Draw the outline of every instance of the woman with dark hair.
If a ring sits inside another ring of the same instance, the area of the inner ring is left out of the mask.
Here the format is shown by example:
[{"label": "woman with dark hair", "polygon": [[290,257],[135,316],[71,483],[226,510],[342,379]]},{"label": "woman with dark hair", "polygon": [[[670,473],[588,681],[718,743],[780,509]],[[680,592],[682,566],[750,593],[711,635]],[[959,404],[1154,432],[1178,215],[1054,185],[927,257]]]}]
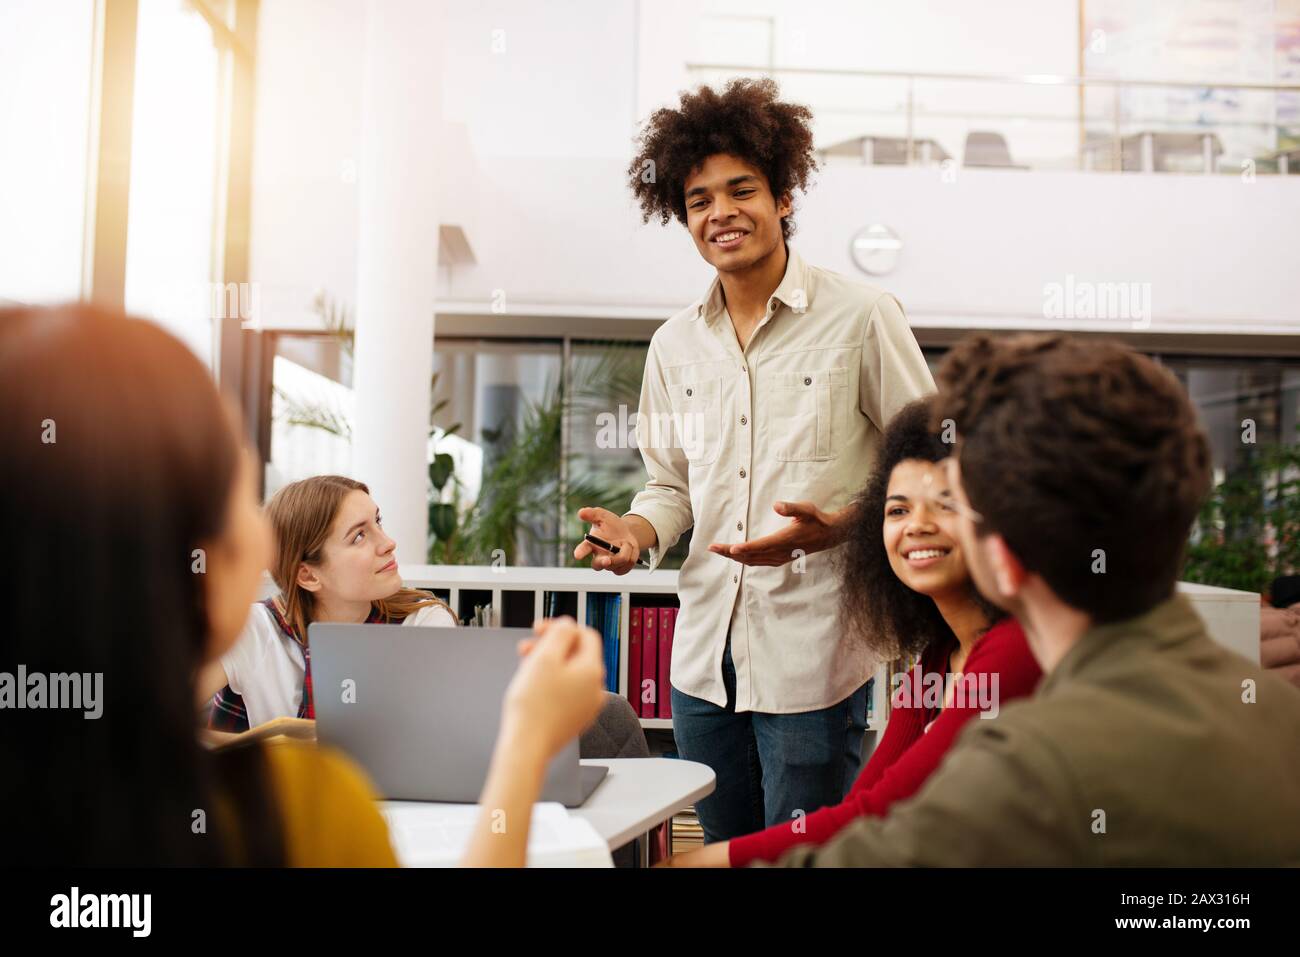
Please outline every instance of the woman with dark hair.
[{"label": "woman with dark hair", "polygon": [[[195,708],[196,675],[234,643],[271,556],[270,531],[256,501],[256,459],[241,442],[235,421],[198,359],[179,341],[152,324],[82,305],[59,308],[0,310],[0,441],[7,461],[0,471],[0,521],[16,546],[8,550],[0,592],[7,618],[0,641],[0,815],[7,824],[5,863],[20,865],[392,865],[395,859],[372,792],[356,766],[339,754],[299,744],[247,745],[212,754],[198,743]],[[600,637],[567,621],[540,623],[504,699],[500,734],[482,800],[526,823],[550,756],[592,720],[603,700]],[[498,834],[486,816],[480,820],[464,860],[472,864],[523,864],[528,824]],[[76,596],[76,615],[65,615],[69,593]]]},{"label": "woman with dark hair", "polygon": [[842,623],[883,658],[920,655],[916,668],[900,677],[892,693],[892,711],[882,740],[843,801],[755,833],[716,843],[669,860],[669,866],[737,867],[756,861],[775,861],[792,846],[824,843],[857,817],[887,814],[890,806],[915,794],[937,767],[966,721],[995,717],[1002,704],[1030,694],[1042,675],[1018,623],[979,595],[970,578],[956,532],[956,513],[943,466],[951,447],[928,427],[931,398],[922,398],[903,407],[886,427],[874,472],[858,498],[858,508],[840,560]]}]

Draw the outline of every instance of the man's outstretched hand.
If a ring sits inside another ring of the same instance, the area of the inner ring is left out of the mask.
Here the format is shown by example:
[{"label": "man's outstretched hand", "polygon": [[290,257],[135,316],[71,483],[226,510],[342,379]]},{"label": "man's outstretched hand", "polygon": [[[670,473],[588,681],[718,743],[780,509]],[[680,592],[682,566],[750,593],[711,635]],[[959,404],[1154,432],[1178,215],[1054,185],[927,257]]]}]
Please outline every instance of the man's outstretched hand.
[{"label": "man's outstretched hand", "polygon": [[603,550],[584,540],[575,547],[573,554],[578,561],[592,555],[591,568],[598,570],[607,569],[621,576],[634,568],[640,555],[640,547],[632,528],[626,520],[606,509],[595,507],[583,507],[576,513],[580,521],[591,523],[590,534],[609,542],[616,551],[612,553]]},{"label": "man's outstretched hand", "polygon": [[842,541],[845,524],[853,515],[854,505],[836,513],[825,513],[810,502],[777,502],[773,507],[776,512],[791,519],[790,523],[778,531],[750,541],[730,545],[716,543],[708,545],[710,551],[746,565],[757,566],[780,566],[792,561],[798,551],[805,555],[832,547]]}]

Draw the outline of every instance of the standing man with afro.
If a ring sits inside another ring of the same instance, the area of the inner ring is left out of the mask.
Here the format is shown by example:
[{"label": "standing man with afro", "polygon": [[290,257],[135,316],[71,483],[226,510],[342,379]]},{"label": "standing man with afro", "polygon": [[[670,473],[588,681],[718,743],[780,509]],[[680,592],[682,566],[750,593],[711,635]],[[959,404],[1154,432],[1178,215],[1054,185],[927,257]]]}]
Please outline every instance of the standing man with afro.
[{"label": "standing man with afro", "polygon": [[586,507],[577,514],[614,552],[579,543],[575,558],[592,557],[592,567],[624,574],[648,551],[652,570],[686,530],[695,528],[679,578],[679,605],[671,667],[671,708],[678,752],[715,769],[717,789],[696,807],[709,843],[784,822],[799,828],[804,814],[840,800],[857,774],[865,721],[867,681],[875,665],[864,644],[838,626],[833,551],[848,529],[854,495],[869,476],[883,429],[896,410],[934,389],[933,380],[896,299],[881,290],[805,263],[792,248],[794,191],[805,189],[816,166],[808,108],[781,101],[774,81],[737,79],[718,92],[706,86],[682,96],[678,108],[656,110],[642,130],[627,176],[645,220],[680,221],[716,277],[703,297],[662,324],[649,344],[636,430],[649,479],[624,516]]}]

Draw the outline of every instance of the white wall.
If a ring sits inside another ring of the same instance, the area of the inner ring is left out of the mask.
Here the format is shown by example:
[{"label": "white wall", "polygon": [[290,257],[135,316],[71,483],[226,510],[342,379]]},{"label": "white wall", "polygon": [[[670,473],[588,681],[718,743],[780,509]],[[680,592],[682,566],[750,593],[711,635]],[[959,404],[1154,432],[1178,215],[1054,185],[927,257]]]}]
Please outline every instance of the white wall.
[{"label": "white wall", "polygon": [[632,0],[563,0],[547,3],[489,0],[448,4],[443,111],[448,122],[466,124],[477,156],[538,156],[622,157],[634,128],[635,91],[636,5]]},{"label": "white wall", "polygon": [[[1295,269],[1294,232],[1300,217],[1300,181],[1264,176],[1247,183],[1234,176],[1152,176],[962,169],[954,182],[944,182],[938,169],[827,166],[797,212],[796,246],[809,261],[881,285],[900,297],[914,323],[922,325],[1105,328],[1078,322],[1042,323],[1045,283],[1067,281],[1150,283],[1154,331],[1300,332],[1300,270]],[[477,302],[486,313],[492,288],[505,288],[510,312],[529,304],[581,307],[657,306],[665,316],[702,293],[711,276],[681,226],[641,226],[622,183],[621,163],[541,164],[536,169],[552,183],[545,192],[510,190],[519,179],[519,162],[499,160],[482,166],[483,175],[496,183],[496,200],[473,231],[480,235],[480,266],[460,271],[444,297],[470,312]],[[870,223],[886,223],[904,242],[897,269],[886,277],[870,278],[853,266],[849,247],[856,232]],[[548,230],[556,232],[556,242],[538,241]]]},{"label": "white wall", "polygon": [[[687,83],[686,63],[699,55],[700,16],[739,12],[775,15],[779,61],[882,69],[1024,73],[1075,72],[1075,0],[1013,0],[979,6],[952,0],[901,3],[778,2],[585,0],[546,4],[498,2],[448,6],[443,109],[462,128],[447,131],[442,220],[464,226],[478,264],[440,269],[439,297],[448,311],[482,311],[485,323],[504,321],[489,309],[502,294],[507,313],[665,316],[700,294],[710,275],[679,227],[642,226],[623,179],[636,121]],[[899,295],[918,325],[1032,325],[1042,312],[1044,283],[1066,280],[1150,282],[1156,329],[1296,330],[1300,285],[1291,251],[1300,203],[1300,179],[1085,174],[961,169],[955,183],[942,183],[937,170],[827,166],[799,212],[798,248],[812,261],[852,274],[847,250],[854,231],[870,222],[886,222],[905,242],[898,269],[877,282]],[[339,0],[263,0],[259,46],[252,278],[263,283],[263,302],[270,324],[315,326],[307,307],[317,287],[355,302],[356,186],[345,174],[359,147],[361,6]]]},{"label": "white wall", "polygon": [[[896,271],[879,282],[900,296],[915,321],[927,324],[977,327],[1001,320],[1028,327],[1042,316],[1044,283],[1065,282],[1067,273],[1087,282],[1150,282],[1155,331],[1300,332],[1300,270],[1296,269],[1294,234],[1300,218],[1300,180],[1262,176],[1249,183],[1236,176],[1162,175],[1153,176],[962,169],[953,183],[943,183],[937,171],[895,168],[828,167],[806,204],[799,233],[803,246],[825,266],[851,274],[849,242],[853,233],[871,220],[890,224],[905,243]],[[1083,323],[1047,323],[1077,330]]]},{"label": "white wall", "polygon": [[[471,226],[479,208],[497,202],[495,181],[480,179],[474,167],[479,157],[621,157],[627,153],[634,125],[635,4],[628,0],[566,0],[562,5],[516,2],[446,3],[444,37],[411,36],[411,43],[439,49],[445,62],[442,102],[444,155],[439,157],[439,204],[444,222]],[[361,129],[361,42],[365,34],[365,5],[354,0],[263,0],[260,6],[253,181],[250,275],[261,284],[264,326],[315,328],[319,322],[309,309],[315,291],[322,288],[346,302],[355,303],[358,169]],[[539,192],[554,188],[555,180],[521,166],[519,189]],[[467,230],[475,252],[487,238],[480,229]],[[432,94],[413,87],[412,99]]]}]

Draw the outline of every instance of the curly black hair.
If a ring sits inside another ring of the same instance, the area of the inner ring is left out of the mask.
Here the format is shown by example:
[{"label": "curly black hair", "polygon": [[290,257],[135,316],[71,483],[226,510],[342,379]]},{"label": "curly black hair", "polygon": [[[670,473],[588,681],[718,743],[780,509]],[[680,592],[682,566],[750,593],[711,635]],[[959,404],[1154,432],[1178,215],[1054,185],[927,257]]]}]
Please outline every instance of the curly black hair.
[{"label": "curly black hair", "polygon": [[[673,216],[685,226],[687,219],[684,188],[686,178],[710,156],[724,152],[742,158],[762,171],[776,200],[796,189],[806,190],[812,172],[817,168],[810,125],[812,113],[806,106],[778,101],[779,90],[774,80],[739,78],[729,81],[721,93],[706,85],[682,95],[677,109],[661,108],[652,114],[637,137],[637,153],[627,169],[630,186],[641,207],[643,223],[657,215],[665,226]],[[783,236],[787,239],[794,233],[793,214],[782,219]]]},{"label": "curly black hair", "polygon": [[[857,507],[852,526],[838,560],[842,586],[841,601],[842,620],[853,633],[886,658],[920,653],[936,641],[954,637],[932,598],[912,590],[897,577],[891,566],[884,542],[883,518],[889,482],[894,467],[907,459],[938,463],[952,454],[953,449],[931,425],[935,396],[927,396],[905,405],[887,424],[873,473],[856,500]],[[981,608],[990,625],[1004,618],[1006,613],[982,597],[971,582],[971,599]]]}]

